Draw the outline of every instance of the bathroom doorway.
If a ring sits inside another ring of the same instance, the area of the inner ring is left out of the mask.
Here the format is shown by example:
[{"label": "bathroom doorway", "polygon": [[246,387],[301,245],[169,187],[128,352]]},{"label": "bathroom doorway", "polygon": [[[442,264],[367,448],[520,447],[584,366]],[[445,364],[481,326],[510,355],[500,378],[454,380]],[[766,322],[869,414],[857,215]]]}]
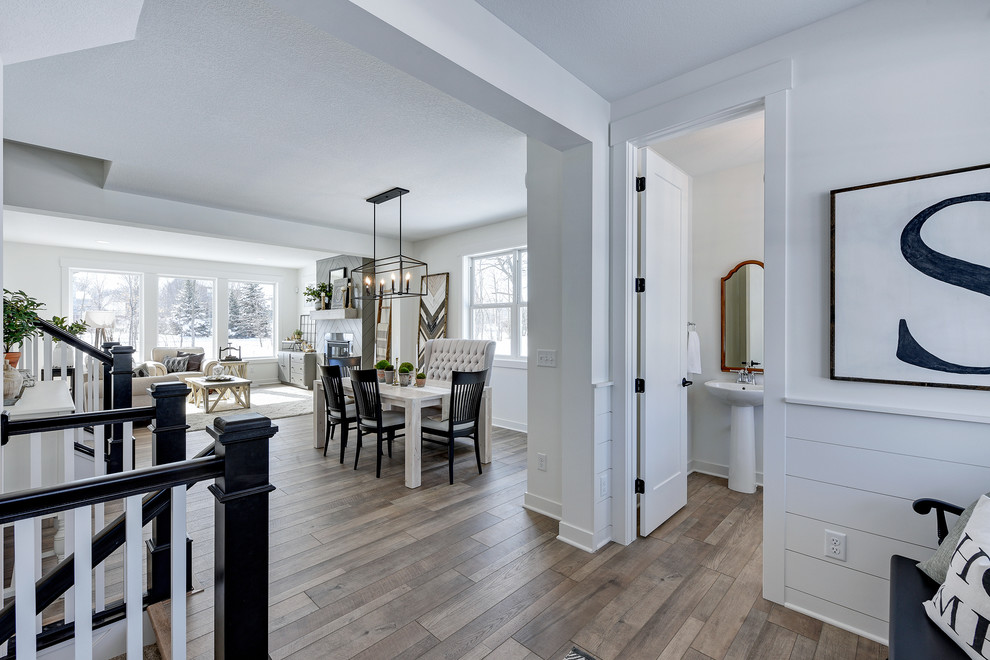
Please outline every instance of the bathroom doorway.
[{"label": "bathroom doorway", "polygon": [[[642,301],[638,302],[640,374],[660,374],[660,383],[654,376],[638,401],[638,466],[643,485],[638,519],[639,535],[646,535],[682,506],[686,494],[686,475],[694,471],[728,478],[731,465],[738,476],[740,463],[734,460],[731,407],[713,396],[703,384],[710,380],[735,380],[743,364],[735,365],[731,347],[738,339],[726,337],[731,350],[724,351],[722,279],[743,261],[764,261],[764,114],[761,108],[650,143],[641,149],[641,174],[648,159],[655,158],[673,170],[667,178],[678,175],[686,192],[687,223],[682,223],[680,259],[675,263],[675,252],[661,253],[663,242],[650,247],[650,221],[641,211],[649,206],[650,180],[640,195],[640,273],[654,272],[647,290],[663,287],[669,293],[672,279],[680,277],[684,300],[674,307],[667,301],[662,319],[651,319]],[[756,473],[748,481],[762,484],[762,406],[754,409],[755,444],[748,451],[754,454],[743,471]],[[762,285],[749,335],[741,340],[752,346],[756,336],[762,345]],[[688,360],[688,332],[697,332],[699,364]],[[762,369],[762,356],[747,355],[747,369]],[[679,364],[680,372],[661,373],[662,363]],[[676,240],[669,227],[664,228],[664,241]],[[754,380],[762,382],[761,372]]]}]

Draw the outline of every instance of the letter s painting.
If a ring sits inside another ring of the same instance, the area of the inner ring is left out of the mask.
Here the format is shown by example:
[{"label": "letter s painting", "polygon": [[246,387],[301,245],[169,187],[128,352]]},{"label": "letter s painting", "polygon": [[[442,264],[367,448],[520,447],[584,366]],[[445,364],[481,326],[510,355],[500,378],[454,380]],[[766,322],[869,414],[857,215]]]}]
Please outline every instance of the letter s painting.
[{"label": "letter s painting", "polygon": [[834,380],[863,381],[922,386],[990,389],[990,164],[831,191],[831,310],[830,378]]}]

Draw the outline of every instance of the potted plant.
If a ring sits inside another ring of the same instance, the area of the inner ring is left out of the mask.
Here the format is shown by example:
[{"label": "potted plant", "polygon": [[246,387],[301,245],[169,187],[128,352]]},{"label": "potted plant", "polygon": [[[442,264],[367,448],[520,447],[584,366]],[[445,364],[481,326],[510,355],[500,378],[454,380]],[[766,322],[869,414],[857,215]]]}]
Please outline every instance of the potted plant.
[{"label": "potted plant", "polygon": [[26,339],[40,335],[40,330],[35,326],[35,322],[38,318],[37,310],[43,308],[44,304],[39,302],[20,290],[14,292],[4,289],[3,315],[4,319],[3,326],[5,359],[15,368],[20,358],[20,352],[13,352],[11,349],[19,345]]},{"label": "potted plant", "polygon": [[398,371],[400,386],[407,386],[411,384],[412,377],[415,372],[415,368],[410,362],[404,362],[400,364]]},{"label": "potted plant", "polygon": [[[68,317],[53,316],[50,322],[55,326],[77,337],[88,329],[88,325],[83,321],[68,322]],[[60,342],[58,338],[53,337],[53,342]]]},{"label": "potted plant", "polygon": [[304,290],[304,296],[306,300],[314,303],[317,310],[326,309],[328,301],[332,295],[332,284],[325,282],[321,282],[313,286],[307,286]]},{"label": "potted plant", "polygon": [[300,329],[296,329],[293,333],[293,337],[296,341],[300,341],[303,337],[303,333]]},{"label": "potted plant", "polygon": [[383,382],[390,385],[395,384],[395,368],[393,364],[389,363],[384,367],[384,378]]},{"label": "potted plant", "polygon": [[415,383],[416,387],[424,387],[426,382],[426,374],[422,372],[416,373]]},{"label": "potted plant", "polygon": [[377,375],[379,383],[385,384],[385,369],[391,369],[392,367],[391,363],[387,360],[383,360],[378,361],[375,365],[376,370],[377,368]]}]

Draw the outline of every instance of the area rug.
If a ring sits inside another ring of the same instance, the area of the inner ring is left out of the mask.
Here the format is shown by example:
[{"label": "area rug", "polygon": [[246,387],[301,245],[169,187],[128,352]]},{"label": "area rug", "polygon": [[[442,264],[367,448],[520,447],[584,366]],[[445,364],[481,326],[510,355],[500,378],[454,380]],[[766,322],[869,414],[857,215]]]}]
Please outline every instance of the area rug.
[{"label": "area rug", "polygon": [[580,649],[576,647],[572,647],[572,650],[566,654],[563,658],[563,660],[597,660],[595,657]]},{"label": "area rug", "polygon": [[186,405],[187,421],[190,431],[201,430],[211,423],[216,417],[251,412],[273,419],[290,417],[313,413],[312,391],[289,386],[258,386],[251,389],[251,407],[247,409],[242,408],[227,400],[221,401],[213,412],[208,414],[203,412],[201,407],[196,407],[191,404]]}]

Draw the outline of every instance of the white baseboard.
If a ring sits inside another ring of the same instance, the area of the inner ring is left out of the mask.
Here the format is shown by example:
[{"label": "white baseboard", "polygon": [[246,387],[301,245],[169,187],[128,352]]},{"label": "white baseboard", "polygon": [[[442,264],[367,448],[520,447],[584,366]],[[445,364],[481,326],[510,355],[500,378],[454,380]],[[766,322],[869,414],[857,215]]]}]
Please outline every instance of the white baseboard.
[{"label": "white baseboard", "polygon": [[580,528],[574,526],[567,523],[561,522],[559,526],[559,531],[557,539],[567,544],[590,553],[594,553],[597,549],[595,535],[593,532]]},{"label": "white baseboard", "polygon": [[[697,472],[709,475],[728,479],[728,466],[699,460],[691,460],[688,465],[688,473]],[[756,484],[763,487],[763,473],[759,471],[756,474]]]},{"label": "white baseboard", "polygon": [[492,423],[495,426],[524,433],[528,433],[527,424],[499,418],[493,418]]},{"label": "white baseboard", "polygon": [[562,504],[527,492],[524,496],[523,508],[551,518],[560,521],[562,516]]}]

